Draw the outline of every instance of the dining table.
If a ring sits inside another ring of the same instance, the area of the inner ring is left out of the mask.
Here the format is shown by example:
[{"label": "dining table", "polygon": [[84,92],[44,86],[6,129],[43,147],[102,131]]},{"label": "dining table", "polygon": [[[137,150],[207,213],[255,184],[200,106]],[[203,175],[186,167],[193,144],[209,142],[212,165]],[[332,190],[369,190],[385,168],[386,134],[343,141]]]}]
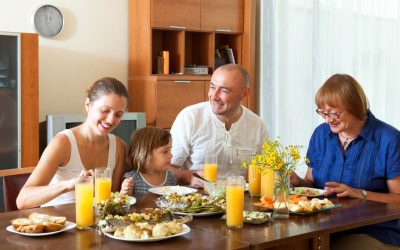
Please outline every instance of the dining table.
[{"label": "dining table", "polygon": [[[49,207],[43,207],[0,213],[0,227],[2,231],[0,235],[0,249],[7,249],[149,249],[313,249],[317,250],[324,249],[329,249],[330,236],[335,233],[355,228],[400,218],[400,205],[390,204],[358,199],[342,198],[335,197],[330,200],[339,206],[335,208],[319,212],[302,215],[290,214],[289,219],[272,219],[260,224],[244,224],[241,229],[229,229],[224,219],[221,219],[222,214],[198,217],[194,216],[193,220],[187,223],[190,228],[190,233],[161,241],[149,242],[132,242],[113,239],[99,233],[94,225],[91,229],[79,230],[75,228],[56,234],[38,237],[20,235],[6,230],[13,218],[28,217],[31,213],[35,212],[61,216],[66,216],[68,221],[75,222],[75,204],[67,204]],[[135,195],[136,203],[131,206],[131,211],[140,211],[145,208],[156,208],[156,200],[161,196],[151,193]],[[262,211],[266,209],[254,205],[259,201],[259,197],[250,197],[246,192],[244,210]]]}]

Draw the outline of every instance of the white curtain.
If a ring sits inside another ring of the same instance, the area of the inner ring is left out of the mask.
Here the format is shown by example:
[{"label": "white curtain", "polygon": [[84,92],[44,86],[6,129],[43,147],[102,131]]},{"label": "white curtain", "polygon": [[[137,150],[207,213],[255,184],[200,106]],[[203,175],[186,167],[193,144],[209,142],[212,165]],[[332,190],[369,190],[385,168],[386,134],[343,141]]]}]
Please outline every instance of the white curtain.
[{"label": "white curtain", "polygon": [[[271,138],[279,137],[283,144],[298,144],[305,145],[303,154],[308,146],[309,139],[315,127],[323,121],[315,112],[316,106],[314,102],[315,93],[327,78],[336,73],[348,73],[357,79],[363,87],[370,102],[371,110],[376,117],[400,129],[400,0],[259,0],[260,18],[259,24],[260,30],[259,48],[260,52],[259,62],[260,98],[260,114],[268,125]],[[300,172],[304,171],[303,167]]]}]

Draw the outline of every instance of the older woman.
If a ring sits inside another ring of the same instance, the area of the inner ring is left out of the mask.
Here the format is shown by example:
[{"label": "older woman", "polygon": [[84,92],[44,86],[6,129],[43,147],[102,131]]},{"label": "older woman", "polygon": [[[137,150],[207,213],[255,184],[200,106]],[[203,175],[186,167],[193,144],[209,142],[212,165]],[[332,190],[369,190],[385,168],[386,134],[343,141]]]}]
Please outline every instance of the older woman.
[{"label": "older woman", "polygon": [[[361,86],[352,76],[337,74],[332,76],[324,83],[316,94],[315,101],[318,108],[316,111],[326,122],[318,126],[311,137],[307,155],[310,161],[308,170],[304,179],[299,178],[295,173],[291,177],[291,183],[296,186],[312,186],[326,189],[326,195],[335,195],[339,197],[346,197],[400,204],[400,132],[393,127],[377,119],[370,111],[368,101]],[[397,249],[400,245],[400,225],[399,220],[394,220],[348,231],[340,235],[335,235],[331,249]]]}]

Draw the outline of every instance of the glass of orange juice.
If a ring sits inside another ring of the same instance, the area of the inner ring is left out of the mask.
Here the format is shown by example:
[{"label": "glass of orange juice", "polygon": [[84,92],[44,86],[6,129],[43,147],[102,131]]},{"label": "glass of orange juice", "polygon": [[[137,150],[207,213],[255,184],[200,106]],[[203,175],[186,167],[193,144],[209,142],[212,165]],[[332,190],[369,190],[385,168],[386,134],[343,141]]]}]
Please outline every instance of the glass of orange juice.
[{"label": "glass of orange juice", "polygon": [[111,197],[111,172],[109,168],[96,168],[95,171],[95,192],[96,204],[104,200],[109,200]]},{"label": "glass of orange juice", "polygon": [[245,182],[243,176],[231,176],[227,178],[226,195],[226,223],[229,228],[243,228],[243,219],[244,197],[244,186]]},{"label": "glass of orange juice", "polygon": [[274,189],[274,174],[273,170],[267,170],[266,172],[262,173],[261,178],[261,196],[273,199]]},{"label": "glass of orange juice", "polygon": [[207,154],[204,159],[203,172],[204,170],[204,178],[210,182],[216,182],[217,180],[217,155],[213,154]]},{"label": "glass of orange juice", "polygon": [[248,168],[248,174],[249,192],[250,196],[260,196],[261,186],[261,172],[259,168],[258,169],[256,165],[249,165]]},{"label": "glass of orange juice", "polygon": [[75,185],[76,212],[76,227],[79,229],[87,229],[94,224],[93,211],[93,176],[79,176]]}]

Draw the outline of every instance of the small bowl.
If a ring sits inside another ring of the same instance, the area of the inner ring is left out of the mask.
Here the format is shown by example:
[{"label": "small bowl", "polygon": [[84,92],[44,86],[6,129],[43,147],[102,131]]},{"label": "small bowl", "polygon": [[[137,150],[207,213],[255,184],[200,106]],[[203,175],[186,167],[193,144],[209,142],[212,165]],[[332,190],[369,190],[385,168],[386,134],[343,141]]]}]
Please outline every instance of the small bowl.
[{"label": "small bowl", "polygon": [[217,182],[205,182],[204,185],[204,192],[210,196],[211,197],[221,197],[225,196],[225,192],[226,180],[217,180]]}]

